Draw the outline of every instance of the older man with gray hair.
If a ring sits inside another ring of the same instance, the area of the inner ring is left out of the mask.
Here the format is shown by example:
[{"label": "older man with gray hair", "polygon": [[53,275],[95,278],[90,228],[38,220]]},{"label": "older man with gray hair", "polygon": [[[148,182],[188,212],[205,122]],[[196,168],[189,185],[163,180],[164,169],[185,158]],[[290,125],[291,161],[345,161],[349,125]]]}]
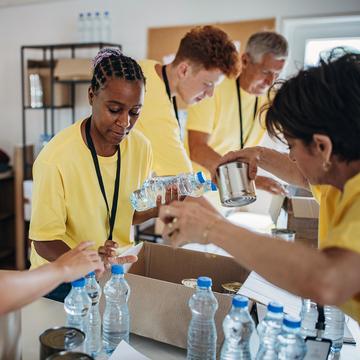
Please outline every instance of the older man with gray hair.
[{"label": "older man with gray hair", "polygon": [[[201,170],[213,174],[221,156],[229,152],[245,147],[258,145],[265,135],[265,128],[261,125],[259,117],[261,108],[268,102],[267,91],[278,77],[284,66],[288,55],[288,43],[283,36],[275,32],[264,31],[253,34],[249,39],[245,48],[245,52],[241,55],[242,69],[236,80],[227,78],[216,88],[213,97],[204,100],[198,104],[189,108],[187,121],[188,143],[188,150],[195,170]],[[274,180],[263,177],[257,177],[257,187],[276,194],[283,192],[281,185]]]}]

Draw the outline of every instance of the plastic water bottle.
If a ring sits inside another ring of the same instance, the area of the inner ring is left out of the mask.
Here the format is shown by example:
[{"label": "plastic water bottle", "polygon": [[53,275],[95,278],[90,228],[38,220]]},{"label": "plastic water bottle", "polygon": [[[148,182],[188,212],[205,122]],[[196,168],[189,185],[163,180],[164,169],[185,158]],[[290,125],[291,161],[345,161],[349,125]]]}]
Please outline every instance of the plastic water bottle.
[{"label": "plastic water bottle", "polygon": [[266,316],[258,326],[257,330],[259,335],[260,345],[258,352],[256,356],[256,360],[277,360],[276,348],[277,340],[278,335],[280,334],[283,320],[283,306],[276,302],[270,302],[267,307],[268,310]]},{"label": "plastic water bottle", "polygon": [[317,304],[309,299],[302,299],[301,320],[301,329],[300,333],[304,339],[309,336],[309,337],[313,337],[317,335],[316,325],[318,317],[318,315]]},{"label": "plastic water bottle", "polygon": [[137,190],[132,193],[130,198],[133,208],[139,211],[143,211],[152,208],[156,206],[156,200],[159,195],[165,200],[166,189],[170,186],[175,185],[178,189],[179,195],[198,197],[209,191],[216,191],[216,185],[209,180],[206,180],[202,172],[197,173],[193,173],[181,174],[177,176],[173,176],[153,177],[146,180],[143,185],[142,188]]},{"label": "plastic water bottle", "polygon": [[88,329],[88,336],[86,340],[86,349],[87,353],[94,357],[100,353],[102,344],[101,333],[101,317],[99,309],[99,303],[101,295],[101,288],[96,279],[94,271],[88,274],[86,281],[86,291],[92,302],[91,308],[89,312]]},{"label": "plastic water bottle", "polygon": [[332,340],[331,354],[336,355],[340,352],[343,345],[344,332],[345,318],[344,314],[341,310],[334,306],[325,305],[324,309],[325,319],[325,331],[322,337]]},{"label": "plastic water bottle", "polygon": [[250,345],[249,346],[250,339],[255,327],[254,323],[248,311],[248,298],[241,296],[234,296],[232,303],[232,307],[229,314],[225,318],[223,322],[223,327],[225,339],[221,352],[221,360],[235,360],[240,359],[247,360],[251,360]]},{"label": "plastic water bottle", "polygon": [[66,326],[76,328],[84,332],[87,338],[88,330],[88,325],[89,311],[92,304],[90,298],[87,293],[85,289],[85,278],[81,278],[71,283],[73,287],[66,297],[64,301],[64,308],[67,314],[66,322]]},{"label": "plastic water bottle", "polygon": [[286,315],[283,320],[283,324],[281,332],[278,337],[277,352],[278,356],[277,360],[299,360],[303,359],[306,353],[306,346],[304,340],[300,334],[301,321],[299,317],[293,317]]},{"label": "plastic water bottle", "polygon": [[[330,339],[332,342],[331,353],[335,354],[339,353],[342,347],[343,343],[344,330],[345,318],[343,312],[334,306],[324,305],[325,325],[325,330],[323,334],[323,338]],[[302,307],[301,316],[302,320],[301,335],[305,338],[308,336],[316,336],[317,332],[316,327],[318,316],[317,304],[309,299],[302,299]]]},{"label": "plastic water bottle", "polygon": [[105,11],[103,14],[102,19],[102,27],[101,25],[102,31],[102,35],[101,40],[102,42],[106,42],[108,43],[112,41],[111,26],[111,20],[109,11]]},{"label": "plastic water bottle", "polygon": [[79,13],[77,21],[77,37],[79,42],[82,43],[86,41],[86,33],[85,35],[86,29],[86,20],[84,14],[85,13]]},{"label": "plastic water bottle", "polygon": [[130,316],[128,306],[128,301],[130,293],[130,289],[128,284],[124,277],[124,269],[122,265],[114,264],[111,268],[112,275],[109,281],[105,284],[104,293],[106,301],[104,314],[103,317],[103,344],[105,352],[109,354],[113,352],[119,343],[123,340],[129,343],[130,320]]},{"label": "plastic water bottle", "polygon": [[99,11],[95,12],[93,20],[93,41],[98,42],[100,42],[102,37],[102,21],[101,16]]},{"label": "plastic water bottle", "polygon": [[85,20],[85,29],[84,34],[85,32],[85,36],[84,38],[85,42],[93,42],[94,38],[94,34],[93,19],[91,12],[87,12]]},{"label": "plastic water bottle", "polygon": [[216,346],[217,336],[214,317],[218,307],[218,303],[211,289],[212,281],[209,277],[199,277],[197,281],[197,287],[196,291],[189,300],[189,305],[192,315],[188,331],[187,348],[187,360],[216,360]]}]

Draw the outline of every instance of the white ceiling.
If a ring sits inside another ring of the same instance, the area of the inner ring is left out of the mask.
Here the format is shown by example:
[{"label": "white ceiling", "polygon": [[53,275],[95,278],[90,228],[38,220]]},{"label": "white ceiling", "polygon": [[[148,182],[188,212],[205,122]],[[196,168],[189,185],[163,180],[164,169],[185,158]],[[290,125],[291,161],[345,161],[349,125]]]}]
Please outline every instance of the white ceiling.
[{"label": "white ceiling", "polygon": [[[0,8],[2,7],[19,6],[24,5],[28,5],[38,3],[52,2],[61,1],[59,0],[0,0]],[[65,0],[60,0],[63,1]]]}]

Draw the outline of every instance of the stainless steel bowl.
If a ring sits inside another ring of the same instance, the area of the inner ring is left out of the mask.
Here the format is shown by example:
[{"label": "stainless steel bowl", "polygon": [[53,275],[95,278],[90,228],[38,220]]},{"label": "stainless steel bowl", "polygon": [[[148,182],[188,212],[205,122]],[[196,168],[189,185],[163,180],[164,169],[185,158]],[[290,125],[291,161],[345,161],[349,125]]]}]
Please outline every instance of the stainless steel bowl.
[{"label": "stainless steel bowl", "polygon": [[222,205],[228,207],[237,207],[244,206],[253,202],[256,200],[256,191],[254,181],[249,179],[248,174],[248,165],[239,161],[232,162],[222,165],[218,168],[216,176]]}]

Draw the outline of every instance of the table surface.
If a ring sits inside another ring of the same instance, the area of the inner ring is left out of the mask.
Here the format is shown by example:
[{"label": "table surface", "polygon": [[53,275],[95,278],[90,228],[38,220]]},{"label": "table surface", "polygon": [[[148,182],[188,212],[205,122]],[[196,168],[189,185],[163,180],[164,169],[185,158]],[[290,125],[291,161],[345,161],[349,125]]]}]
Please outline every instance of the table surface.
[{"label": "table surface", "polygon": [[[23,360],[38,360],[40,347],[39,340],[39,335],[47,329],[56,326],[61,326],[65,324],[65,314],[63,304],[44,298],[42,298],[22,309],[22,338]],[[151,359],[162,360],[177,360],[186,358],[186,351],[182,349],[163,343],[146,338],[131,334],[130,339],[130,343],[135,349]],[[356,323],[358,333],[354,334],[357,339],[357,346],[348,345],[344,345],[340,358],[344,360],[360,360],[360,331]],[[255,353],[257,347],[258,339],[254,335],[251,346]]]}]

